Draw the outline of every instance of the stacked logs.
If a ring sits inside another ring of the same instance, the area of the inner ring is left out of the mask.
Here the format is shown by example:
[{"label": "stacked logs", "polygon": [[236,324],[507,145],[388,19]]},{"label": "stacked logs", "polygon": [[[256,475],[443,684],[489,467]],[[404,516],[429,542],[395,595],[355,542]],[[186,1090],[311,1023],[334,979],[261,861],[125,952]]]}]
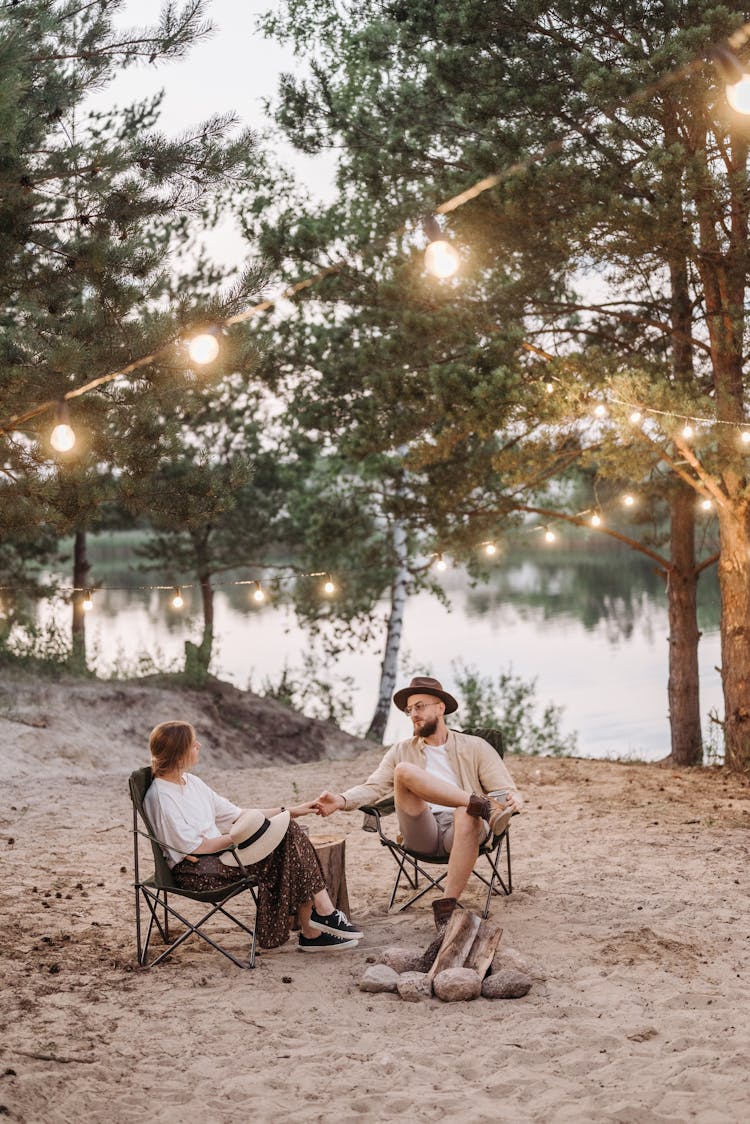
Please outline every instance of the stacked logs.
[{"label": "stacked logs", "polygon": [[493,966],[503,930],[496,922],[482,919],[470,911],[456,909],[442,933],[424,953],[417,949],[397,948],[386,950],[380,963],[367,968],[360,982],[360,989],[369,992],[397,992],[406,1001],[417,1001],[434,995],[446,1002],[474,999],[481,995],[487,998],[516,998],[527,994],[532,984],[531,978],[513,965],[494,970]]}]

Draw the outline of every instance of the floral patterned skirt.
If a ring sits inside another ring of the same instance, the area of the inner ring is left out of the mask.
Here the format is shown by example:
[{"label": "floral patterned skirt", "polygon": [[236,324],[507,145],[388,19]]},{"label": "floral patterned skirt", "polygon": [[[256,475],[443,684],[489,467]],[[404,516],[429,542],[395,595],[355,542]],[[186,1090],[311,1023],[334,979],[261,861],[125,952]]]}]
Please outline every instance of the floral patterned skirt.
[{"label": "floral patterned skirt", "polygon": [[[292,820],[284,837],[275,849],[261,861],[245,868],[257,881],[258,905],[256,927],[258,944],[266,949],[276,947],[288,940],[290,920],[300,905],[311,900],[316,893],[326,887],[318,857],[308,837]],[[196,892],[217,890],[237,881],[237,869],[223,865],[217,855],[200,855],[195,863],[186,858],[171,868],[176,884],[181,888]]]}]

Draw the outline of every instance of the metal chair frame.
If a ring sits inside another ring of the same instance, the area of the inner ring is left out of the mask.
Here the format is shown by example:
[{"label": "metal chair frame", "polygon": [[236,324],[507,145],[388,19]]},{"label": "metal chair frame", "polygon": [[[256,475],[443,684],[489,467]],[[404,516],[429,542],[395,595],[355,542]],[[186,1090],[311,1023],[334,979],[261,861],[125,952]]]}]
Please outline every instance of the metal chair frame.
[{"label": "metal chair frame", "polygon": [[[409,849],[389,836],[383,828],[382,819],[395,811],[393,800],[385,800],[373,805],[363,806],[361,810],[376,821],[372,827],[365,822],[364,830],[377,831],[382,846],[387,848],[396,863],[397,871],[387,911],[401,912],[413,904],[432,889],[440,891],[447,874],[447,870],[435,878],[422,864],[447,866],[448,856],[425,855]],[[502,896],[512,894],[512,876],[509,831],[507,827],[501,834],[492,836],[488,842],[480,847],[478,857],[486,859],[489,866],[489,879],[481,869],[474,868],[472,874],[489,888],[482,917],[488,917],[493,895]],[[393,911],[394,905],[402,879],[414,892]],[[499,868],[505,848],[505,878]],[[419,883],[421,876],[428,883],[421,887]]]},{"label": "metal chair frame", "polygon": [[[247,925],[226,908],[226,903],[248,890],[257,911],[256,880],[248,875],[234,847],[241,875],[238,881],[216,891],[188,891],[177,886],[164,856],[163,844],[156,836],[143,807],[143,799],[152,779],[150,766],[132,772],[129,781],[130,794],[133,806],[134,882],[138,964],[143,967],[153,967],[164,960],[190,937],[195,934],[239,967],[249,969],[255,968],[256,944],[255,928]],[[243,961],[204,931],[204,925],[219,913],[251,937],[249,960]],[[197,922],[190,921],[169,900],[170,895],[206,904],[211,906]],[[141,879],[139,860],[139,837],[149,839],[154,859],[154,874],[150,877]],[[148,959],[150,943],[155,929],[167,947],[149,963]],[[170,936],[169,925],[170,918],[175,918],[185,926],[185,931],[173,940]],[[148,919],[144,938],[142,912],[144,906],[147,911]],[[139,827],[139,817],[148,830],[144,831]]]},{"label": "metal chair frame", "polygon": [[[448,856],[425,855],[407,848],[403,843],[387,834],[383,827],[382,819],[395,812],[395,804],[392,796],[361,808],[365,815],[362,829],[378,833],[381,845],[387,848],[396,863],[397,871],[387,911],[392,912],[402,879],[414,892],[393,911],[397,913],[408,908],[432,889],[440,891],[448,870],[435,878],[424,865],[448,865]],[[471,873],[489,888],[482,916],[488,918],[493,895],[508,896],[512,893],[512,877],[509,826],[504,831],[491,837],[479,848],[478,859],[485,858],[489,866],[489,877],[475,866]],[[501,757],[505,754],[501,731],[485,728],[463,731],[486,739]],[[500,870],[505,849],[505,876]],[[426,885],[420,887],[420,877],[426,880]]]}]

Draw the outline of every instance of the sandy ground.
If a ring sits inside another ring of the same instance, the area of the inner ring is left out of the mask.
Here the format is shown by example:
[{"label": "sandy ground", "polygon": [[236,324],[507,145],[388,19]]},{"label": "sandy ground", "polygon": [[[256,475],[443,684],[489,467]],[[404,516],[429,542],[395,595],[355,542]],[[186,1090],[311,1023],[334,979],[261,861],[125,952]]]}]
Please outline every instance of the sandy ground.
[{"label": "sandy ground", "polygon": [[[127,758],[116,771],[65,758],[43,762],[31,751],[25,762],[16,750],[35,730],[21,724],[12,748],[5,723],[0,824],[3,1004],[0,1019],[0,1115],[30,1124],[70,1121],[356,1121],[735,1122],[750,1120],[750,905],[748,899],[750,787],[720,773],[588,761],[516,758],[508,763],[527,796],[527,811],[512,824],[514,893],[492,906],[508,943],[531,961],[537,978],[528,996],[518,1000],[407,1004],[394,995],[366,995],[357,989],[365,964],[395,942],[428,945],[434,934],[428,898],[403,915],[386,915],[391,861],[374,835],[362,832],[359,812],[308,822],[313,832],[346,834],[348,882],[353,914],[367,934],[356,950],[312,957],[299,954],[293,939],[280,950],[260,954],[256,971],[241,971],[195,940],[153,971],[136,967],[128,772],[137,763]],[[315,795],[323,785],[339,789],[364,777],[380,755],[372,751],[353,759],[245,768],[202,765],[204,779],[245,805]],[[107,766],[118,757],[107,737]],[[464,900],[479,906],[474,890]]]}]

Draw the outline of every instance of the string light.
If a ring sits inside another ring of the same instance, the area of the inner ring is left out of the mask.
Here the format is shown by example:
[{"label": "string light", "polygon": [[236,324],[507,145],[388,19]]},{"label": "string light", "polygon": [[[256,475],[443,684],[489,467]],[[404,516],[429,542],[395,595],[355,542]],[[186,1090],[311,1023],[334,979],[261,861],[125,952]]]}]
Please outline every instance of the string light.
[{"label": "string light", "polygon": [[596,405],[593,411],[596,417],[602,418],[607,415],[607,411],[606,406],[600,403],[601,404]]},{"label": "string light", "polygon": [[255,602],[260,603],[264,602],[266,597],[265,593],[263,590],[260,582],[256,580],[255,585],[255,589],[252,596]]},{"label": "string light", "polygon": [[66,402],[62,401],[55,408],[55,424],[50,435],[50,445],[58,452],[69,452],[75,445],[75,434],[70,422],[69,408]]},{"label": "string light", "polygon": [[633,495],[629,494],[625,494],[622,498],[623,505],[627,507],[632,507],[635,503],[635,499]]},{"label": "string light", "polygon": [[436,557],[436,561],[435,565],[437,570],[441,572],[447,570],[447,563],[444,558],[442,553],[439,552]]},{"label": "string light", "polygon": [[176,609],[182,608],[184,604],[184,600],[181,591],[180,587],[175,587],[174,591],[174,595],[171,601],[171,605]]},{"label": "string light", "polygon": [[740,439],[743,444],[750,444],[750,431],[746,430],[742,430],[740,434]]},{"label": "string light", "polygon": [[701,508],[705,511],[709,511],[713,509],[713,502],[709,499],[706,498],[701,501]]},{"label": "string light", "polygon": [[694,428],[690,424],[686,424],[683,428],[681,434],[683,438],[689,440],[694,436]]},{"label": "string light", "polygon": [[443,235],[439,225],[434,216],[428,216],[423,223],[423,229],[429,241],[424,254],[425,267],[429,273],[440,279],[446,279],[455,275],[460,265],[460,259],[456,249]]},{"label": "string light", "polygon": [[636,424],[640,423],[643,417],[642,413],[638,410],[634,410],[630,415],[630,419],[631,423]]},{"label": "string light", "polygon": [[494,556],[497,552],[497,548],[494,542],[489,542],[484,545],[484,551],[487,556]]},{"label": "string light", "polygon": [[591,517],[590,523],[594,527],[599,527],[602,523],[602,519],[600,515],[595,512]]},{"label": "string light", "polygon": [[325,582],[323,586],[323,590],[326,595],[331,595],[335,592],[336,588],[330,574],[328,574]]},{"label": "string light", "polygon": [[547,393],[551,395],[554,391],[554,386],[552,382],[547,382],[545,385],[545,389]]},{"label": "string light", "polygon": [[547,528],[545,531],[544,537],[546,542],[551,543],[555,542],[557,537],[555,533],[551,529]]},{"label": "string light", "polygon": [[733,51],[726,44],[717,44],[710,49],[709,56],[715,64],[725,84],[725,92],[728,103],[737,112],[744,115],[750,114],[750,77]]},{"label": "string light", "polygon": [[192,337],[188,344],[188,353],[192,361],[199,365],[206,365],[212,363],[218,356],[220,348],[217,329],[213,328],[199,333]]},{"label": "string light", "polygon": [[82,603],[82,608],[84,612],[89,612],[93,610],[93,593],[91,589],[86,589]]}]

